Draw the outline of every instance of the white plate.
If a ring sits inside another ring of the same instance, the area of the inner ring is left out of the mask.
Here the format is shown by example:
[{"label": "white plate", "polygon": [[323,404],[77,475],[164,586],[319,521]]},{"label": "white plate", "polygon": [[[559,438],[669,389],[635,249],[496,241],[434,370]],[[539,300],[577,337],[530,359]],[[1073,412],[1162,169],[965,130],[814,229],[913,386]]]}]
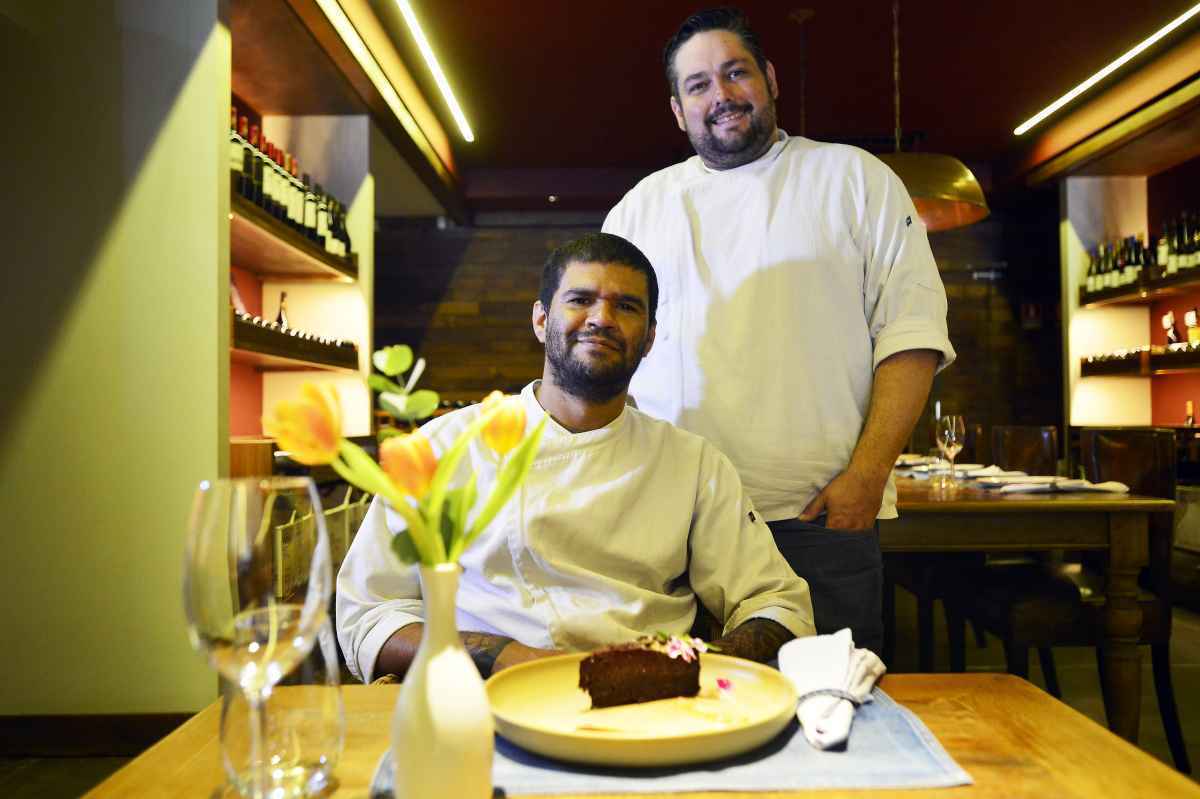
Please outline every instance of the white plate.
[{"label": "white plate", "polygon": [[[498,732],[509,740],[537,754],[568,761],[625,767],[678,765],[720,759],[748,751],[773,739],[792,719],[798,698],[790,681],[774,669],[742,659],[712,654],[701,655],[700,694],[696,697],[670,699],[592,710],[589,696],[578,687],[579,664],[586,652],[542,659],[501,671],[487,680],[486,686]],[[723,694],[715,687],[718,677],[731,681],[732,690]]]}]

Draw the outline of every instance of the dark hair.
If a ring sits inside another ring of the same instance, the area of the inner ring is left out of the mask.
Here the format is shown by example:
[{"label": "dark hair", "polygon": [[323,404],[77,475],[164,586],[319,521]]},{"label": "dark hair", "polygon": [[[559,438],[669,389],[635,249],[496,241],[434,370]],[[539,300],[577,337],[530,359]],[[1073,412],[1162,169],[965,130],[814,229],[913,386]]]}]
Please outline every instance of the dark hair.
[{"label": "dark hair", "polygon": [[656,275],[650,262],[638,247],[622,237],[605,233],[589,233],[557,248],[550,254],[544,264],[539,292],[539,299],[544,309],[549,310],[565,269],[572,263],[615,263],[642,273],[646,278],[648,289],[648,316],[650,326],[655,323],[659,289]]},{"label": "dark hair", "polygon": [[670,94],[678,98],[678,76],[675,71],[674,58],[677,52],[690,38],[699,33],[712,30],[723,30],[736,34],[753,57],[761,72],[765,75],[767,70],[767,61],[757,35],[750,29],[748,19],[741,10],[733,7],[721,7],[697,12],[688,17],[666,44],[663,54],[665,72]]}]

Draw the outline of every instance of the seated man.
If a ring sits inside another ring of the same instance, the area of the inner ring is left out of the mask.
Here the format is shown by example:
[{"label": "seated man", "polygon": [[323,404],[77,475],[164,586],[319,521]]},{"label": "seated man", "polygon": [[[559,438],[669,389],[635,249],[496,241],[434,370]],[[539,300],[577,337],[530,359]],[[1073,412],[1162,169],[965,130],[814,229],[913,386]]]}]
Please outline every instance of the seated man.
[{"label": "seated man", "polygon": [[[546,414],[550,417],[528,479],[462,558],[457,620],[465,644],[484,677],[507,666],[564,651],[588,650],[655,633],[686,634],[694,623],[698,600],[722,625],[721,652],[761,661],[771,659],[786,640],[815,633],[807,583],[796,576],[778,551],[768,528],[752,507],[729,460],[706,440],[626,406],[628,381],[653,342],[658,288],[652,265],[632,243],[610,234],[589,234],[554,251],[545,264],[539,298],[533,305],[533,330],[545,348],[543,377],[521,392],[530,429]],[[348,554],[337,579],[337,631],[351,670],[365,682],[387,673],[404,674],[415,655],[422,631],[422,605],[417,567],[403,565],[390,549],[390,538],[405,522],[377,496]],[[435,419],[421,428],[439,456],[480,411],[477,405]],[[484,446],[472,446],[466,459],[481,476],[496,469]]]}]

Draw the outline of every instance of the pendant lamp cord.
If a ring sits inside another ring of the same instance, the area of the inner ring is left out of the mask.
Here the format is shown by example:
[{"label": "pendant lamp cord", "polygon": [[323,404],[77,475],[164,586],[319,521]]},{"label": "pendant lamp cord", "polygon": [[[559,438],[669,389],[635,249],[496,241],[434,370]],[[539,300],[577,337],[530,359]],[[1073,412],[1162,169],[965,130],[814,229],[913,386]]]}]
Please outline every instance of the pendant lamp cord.
[{"label": "pendant lamp cord", "polygon": [[893,0],[893,64],[894,100],[894,124],[895,152],[899,153],[901,149],[900,96],[900,51],[899,24],[900,4],[899,0]]}]

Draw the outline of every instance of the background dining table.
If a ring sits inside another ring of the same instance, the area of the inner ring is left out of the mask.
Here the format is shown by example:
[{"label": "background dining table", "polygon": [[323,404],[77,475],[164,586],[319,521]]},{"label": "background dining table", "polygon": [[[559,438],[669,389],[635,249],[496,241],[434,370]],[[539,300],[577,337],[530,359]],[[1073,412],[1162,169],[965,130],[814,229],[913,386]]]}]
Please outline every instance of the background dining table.
[{"label": "background dining table", "polygon": [[1138,647],[1142,621],[1138,600],[1138,574],[1148,560],[1148,520],[1151,513],[1172,512],[1175,504],[1171,500],[1116,493],[1088,492],[1003,493],[971,487],[969,482],[951,490],[936,488],[927,480],[897,478],[899,518],[880,522],[880,543],[884,552],[923,552],[1099,550],[1108,551],[1105,596],[1104,688],[1109,729],[1131,742],[1137,743],[1141,701],[1140,653]]},{"label": "background dining table", "polygon": [[[1092,799],[1097,796],[1141,796],[1200,797],[1200,786],[1021,678],[1002,674],[885,675],[880,687],[920,718],[948,752],[973,778],[974,785],[926,790],[871,790],[870,796],[915,799],[924,796],[1010,799],[1021,796]],[[219,745],[220,702],[213,703],[90,792],[87,797],[191,797],[211,799],[224,784]],[[388,748],[390,721],[399,690],[397,685],[343,686],[347,724],[344,750],[334,774],[338,783],[331,796],[343,799],[368,797],[375,768]],[[747,799],[814,796],[824,799],[859,799],[866,794],[858,790],[818,790],[794,792],[739,792],[672,794],[625,794],[640,797]]]}]

